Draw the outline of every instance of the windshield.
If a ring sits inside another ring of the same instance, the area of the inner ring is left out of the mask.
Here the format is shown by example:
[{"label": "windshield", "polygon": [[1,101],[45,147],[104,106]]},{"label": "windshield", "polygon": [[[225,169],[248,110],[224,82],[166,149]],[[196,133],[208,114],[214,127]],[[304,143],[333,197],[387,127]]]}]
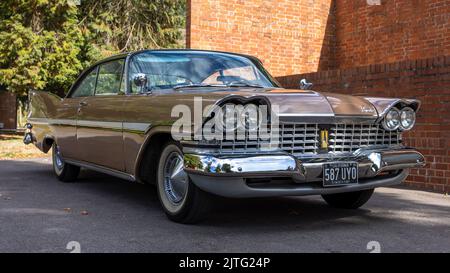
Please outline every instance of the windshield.
[{"label": "windshield", "polygon": [[130,83],[132,93],[137,93],[142,91],[142,87],[137,85],[138,81],[135,80],[138,76],[142,78],[144,73],[146,78],[145,89],[147,90],[177,88],[177,87],[192,86],[200,87],[205,86],[232,86],[265,87],[279,87],[278,83],[270,76],[257,60],[253,60],[245,57],[226,53],[185,51],[149,51],[136,54],[132,57],[130,65]]}]

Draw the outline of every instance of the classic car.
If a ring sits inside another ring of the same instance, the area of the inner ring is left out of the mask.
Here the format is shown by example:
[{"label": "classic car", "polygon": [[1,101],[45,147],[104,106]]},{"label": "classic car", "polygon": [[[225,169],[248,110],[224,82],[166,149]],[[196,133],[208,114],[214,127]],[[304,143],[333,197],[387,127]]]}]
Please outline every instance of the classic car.
[{"label": "classic car", "polygon": [[[284,89],[263,67],[261,61],[252,56],[222,52],[195,50],[144,50],[114,56],[98,62],[81,73],[63,99],[50,92],[30,91],[29,97],[30,109],[24,143],[33,143],[45,153],[52,150],[53,170],[59,180],[66,182],[76,180],[81,167],[101,172],[127,180],[156,185],[158,197],[165,212],[171,220],[183,223],[193,223],[205,218],[216,196],[242,198],[285,196],[321,195],[330,206],[355,210],[367,202],[377,187],[399,184],[408,176],[409,169],[424,166],[424,158],[416,149],[403,145],[402,132],[413,128],[420,105],[419,100],[409,99],[364,97],[313,91],[304,79],[298,89]],[[186,139],[174,135],[173,127],[181,116],[173,112],[175,106],[181,105],[193,110],[199,97],[203,102],[200,111],[200,126],[194,122],[180,131],[189,136],[201,130],[213,116],[210,105],[225,111],[225,106],[254,105],[269,109],[266,119],[262,116],[251,129],[246,127],[252,117],[246,112],[238,112],[237,121],[224,131],[217,126],[218,133],[244,131],[243,137],[233,139],[227,138],[209,140],[205,137]],[[276,137],[268,140],[258,133],[265,124]]]}]

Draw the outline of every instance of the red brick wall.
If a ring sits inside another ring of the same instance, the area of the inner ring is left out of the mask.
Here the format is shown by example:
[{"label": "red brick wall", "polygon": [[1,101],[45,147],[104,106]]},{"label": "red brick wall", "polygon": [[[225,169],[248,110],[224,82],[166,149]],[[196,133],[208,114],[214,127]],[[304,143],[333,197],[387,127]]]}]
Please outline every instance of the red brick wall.
[{"label": "red brick wall", "polygon": [[297,88],[299,79],[306,78],[316,84],[314,89],[342,93],[375,96],[417,98],[423,101],[416,128],[405,136],[407,143],[420,149],[427,158],[428,164],[426,168],[413,171],[407,182],[417,187],[448,192],[450,180],[450,85],[449,81],[450,31],[450,0],[379,0],[381,5],[369,6],[367,0],[281,0],[277,1],[251,0],[188,0],[187,46],[193,48],[210,49],[245,53],[259,57],[271,73],[279,78],[286,87]]},{"label": "red brick wall", "polygon": [[259,57],[271,73],[276,76],[310,72],[334,67],[333,51],[334,47],[334,16],[332,0],[280,0],[274,1],[258,0],[188,0],[187,41],[187,48],[227,51],[250,54]]},{"label": "red brick wall", "polygon": [[422,100],[422,105],[418,115],[415,128],[404,135],[406,144],[417,148],[426,156],[427,164],[425,168],[412,170],[411,174],[406,182],[417,188],[426,189],[443,192],[450,192],[450,56],[442,56],[426,59],[405,61],[357,67],[345,69],[325,71],[307,74],[286,76],[277,78],[286,88],[297,88],[299,79],[306,78],[314,83],[314,89],[320,91],[329,91],[346,94],[376,96],[416,98]]},{"label": "red brick wall", "polygon": [[16,114],[17,116],[16,107],[16,96],[11,93],[3,91],[0,91],[0,123],[3,123],[4,127],[5,128],[0,128],[1,129],[16,129]]},{"label": "red brick wall", "polygon": [[366,0],[336,0],[336,68],[345,68],[373,64],[387,63],[404,60],[411,60],[427,58],[442,55],[450,55],[450,0],[381,0],[381,5],[369,6]]}]

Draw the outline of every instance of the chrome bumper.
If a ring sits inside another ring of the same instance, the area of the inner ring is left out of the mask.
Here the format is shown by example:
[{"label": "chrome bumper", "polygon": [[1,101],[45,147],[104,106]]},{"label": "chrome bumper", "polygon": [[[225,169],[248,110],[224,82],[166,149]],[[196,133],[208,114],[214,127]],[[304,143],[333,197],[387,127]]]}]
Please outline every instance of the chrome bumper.
[{"label": "chrome bumper", "polygon": [[[425,166],[425,160],[422,154],[415,149],[403,147],[399,147],[395,149],[383,149],[359,150],[353,154],[340,157],[326,155],[322,157],[317,157],[300,159],[288,154],[241,155],[217,156],[202,154],[184,153],[184,168],[194,183],[203,190],[219,195],[229,197],[258,197],[267,196],[324,194],[353,191],[397,184],[401,183],[409,174],[406,169]],[[341,161],[350,161],[357,162],[359,167],[359,183],[351,185],[329,188],[324,188],[321,183],[322,179],[322,167],[324,163],[338,162]],[[289,178],[290,182],[286,184],[272,183],[257,186],[247,183],[249,178],[264,178],[268,179]],[[391,175],[382,176],[379,174],[394,171]]]}]

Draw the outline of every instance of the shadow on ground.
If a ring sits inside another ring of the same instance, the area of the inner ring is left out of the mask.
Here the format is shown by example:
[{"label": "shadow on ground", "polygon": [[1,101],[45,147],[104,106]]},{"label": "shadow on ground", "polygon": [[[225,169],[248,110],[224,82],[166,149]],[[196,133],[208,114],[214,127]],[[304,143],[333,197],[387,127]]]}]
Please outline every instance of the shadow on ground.
[{"label": "shadow on ground", "polygon": [[[336,226],[322,224],[326,222],[352,225],[389,221],[408,221],[418,217],[424,217],[428,214],[439,220],[434,221],[423,219],[422,224],[430,223],[450,226],[448,211],[450,207],[448,202],[431,202],[425,198],[414,198],[414,194],[421,195],[433,194],[404,189],[392,190],[378,190],[366,206],[357,210],[334,209],[330,207],[318,196],[306,197],[290,197],[247,199],[229,199],[217,197],[214,209],[209,218],[199,225],[204,226],[226,228],[245,228],[251,229],[263,226],[267,229],[271,227],[276,229],[280,227],[298,229],[332,229]],[[77,182],[65,184],[57,181],[51,170],[51,165],[47,162],[25,161],[6,161],[0,163],[16,166],[6,172],[12,178],[17,175],[39,176],[43,178],[38,181],[44,185],[53,184],[70,188],[70,191],[80,191],[93,196],[100,196],[104,199],[118,200],[122,203],[145,208],[149,210],[161,210],[157,196],[156,190],[153,185],[143,185],[126,181],[88,170],[83,169]],[[353,219],[351,223],[347,223],[345,219]],[[378,213],[384,209],[384,213]],[[412,197],[406,197],[412,194]]]}]

